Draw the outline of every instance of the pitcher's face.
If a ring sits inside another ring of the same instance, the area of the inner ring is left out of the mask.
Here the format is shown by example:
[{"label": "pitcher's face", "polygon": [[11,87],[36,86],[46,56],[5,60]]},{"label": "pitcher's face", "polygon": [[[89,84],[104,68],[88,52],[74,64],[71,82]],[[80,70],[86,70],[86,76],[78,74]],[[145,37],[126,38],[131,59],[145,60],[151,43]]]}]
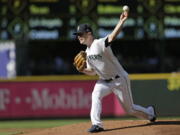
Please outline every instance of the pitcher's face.
[{"label": "pitcher's face", "polygon": [[90,43],[90,36],[93,36],[89,33],[82,33],[84,34],[80,34],[78,35],[78,39],[80,43],[80,44],[89,45]]}]

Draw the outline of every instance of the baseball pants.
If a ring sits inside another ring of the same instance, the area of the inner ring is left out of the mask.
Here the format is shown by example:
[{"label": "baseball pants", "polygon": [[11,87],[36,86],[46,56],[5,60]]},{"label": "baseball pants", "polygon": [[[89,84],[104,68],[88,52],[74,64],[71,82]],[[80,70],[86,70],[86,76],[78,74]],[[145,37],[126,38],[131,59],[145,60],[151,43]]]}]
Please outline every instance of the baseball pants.
[{"label": "baseball pants", "polygon": [[139,105],[134,104],[133,102],[132,93],[131,95],[130,81],[127,73],[127,75],[120,76],[120,78],[115,79],[110,82],[106,82],[103,80],[98,80],[95,85],[92,94],[92,103],[90,115],[91,119],[92,125],[97,125],[101,127],[103,127],[100,117],[102,109],[102,104],[101,102],[103,97],[107,96],[108,95],[113,92],[117,97],[122,106],[126,112],[127,114],[138,117],[139,118],[146,119],[148,120],[152,118],[152,115],[148,109],[149,108],[145,108]]}]

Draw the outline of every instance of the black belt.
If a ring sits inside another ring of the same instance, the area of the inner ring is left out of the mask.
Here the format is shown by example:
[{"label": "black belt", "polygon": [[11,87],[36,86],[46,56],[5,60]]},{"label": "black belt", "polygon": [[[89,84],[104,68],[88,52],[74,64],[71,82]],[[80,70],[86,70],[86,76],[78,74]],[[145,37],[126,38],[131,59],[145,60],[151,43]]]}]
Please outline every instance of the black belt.
[{"label": "black belt", "polygon": [[110,82],[115,79],[120,78],[120,77],[121,76],[117,75],[113,78],[103,80],[106,82]]}]

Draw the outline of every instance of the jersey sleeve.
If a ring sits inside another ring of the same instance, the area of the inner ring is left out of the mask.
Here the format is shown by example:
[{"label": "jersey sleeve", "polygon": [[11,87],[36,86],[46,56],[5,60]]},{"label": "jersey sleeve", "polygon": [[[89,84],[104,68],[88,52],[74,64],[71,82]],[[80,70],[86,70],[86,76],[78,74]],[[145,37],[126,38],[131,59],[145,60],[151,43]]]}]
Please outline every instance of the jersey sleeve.
[{"label": "jersey sleeve", "polygon": [[108,36],[107,36],[103,38],[100,38],[98,41],[99,46],[101,47],[103,51],[105,51],[107,47],[108,47],[112,44],[108,42]]},{"label": "jersey sleeve", "polygon": [[108,42],[108,36],[107,36],[104,42],[105,42],[105,47],[107,47],[111,45],[112,43],[113,42]]}]

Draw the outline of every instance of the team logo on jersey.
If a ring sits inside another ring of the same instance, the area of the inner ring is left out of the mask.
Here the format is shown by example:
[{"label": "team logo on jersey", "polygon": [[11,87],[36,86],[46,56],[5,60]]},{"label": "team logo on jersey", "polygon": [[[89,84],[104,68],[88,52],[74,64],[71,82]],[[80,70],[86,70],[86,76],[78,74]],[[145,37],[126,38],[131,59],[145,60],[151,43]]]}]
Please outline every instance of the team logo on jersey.
[{"label": "team logo on jersey", "polygon": [[98,54],[96,55],[90,55],[89,54],[88,59],[93,60],[101,60],[102,58],[102,56]]}]

